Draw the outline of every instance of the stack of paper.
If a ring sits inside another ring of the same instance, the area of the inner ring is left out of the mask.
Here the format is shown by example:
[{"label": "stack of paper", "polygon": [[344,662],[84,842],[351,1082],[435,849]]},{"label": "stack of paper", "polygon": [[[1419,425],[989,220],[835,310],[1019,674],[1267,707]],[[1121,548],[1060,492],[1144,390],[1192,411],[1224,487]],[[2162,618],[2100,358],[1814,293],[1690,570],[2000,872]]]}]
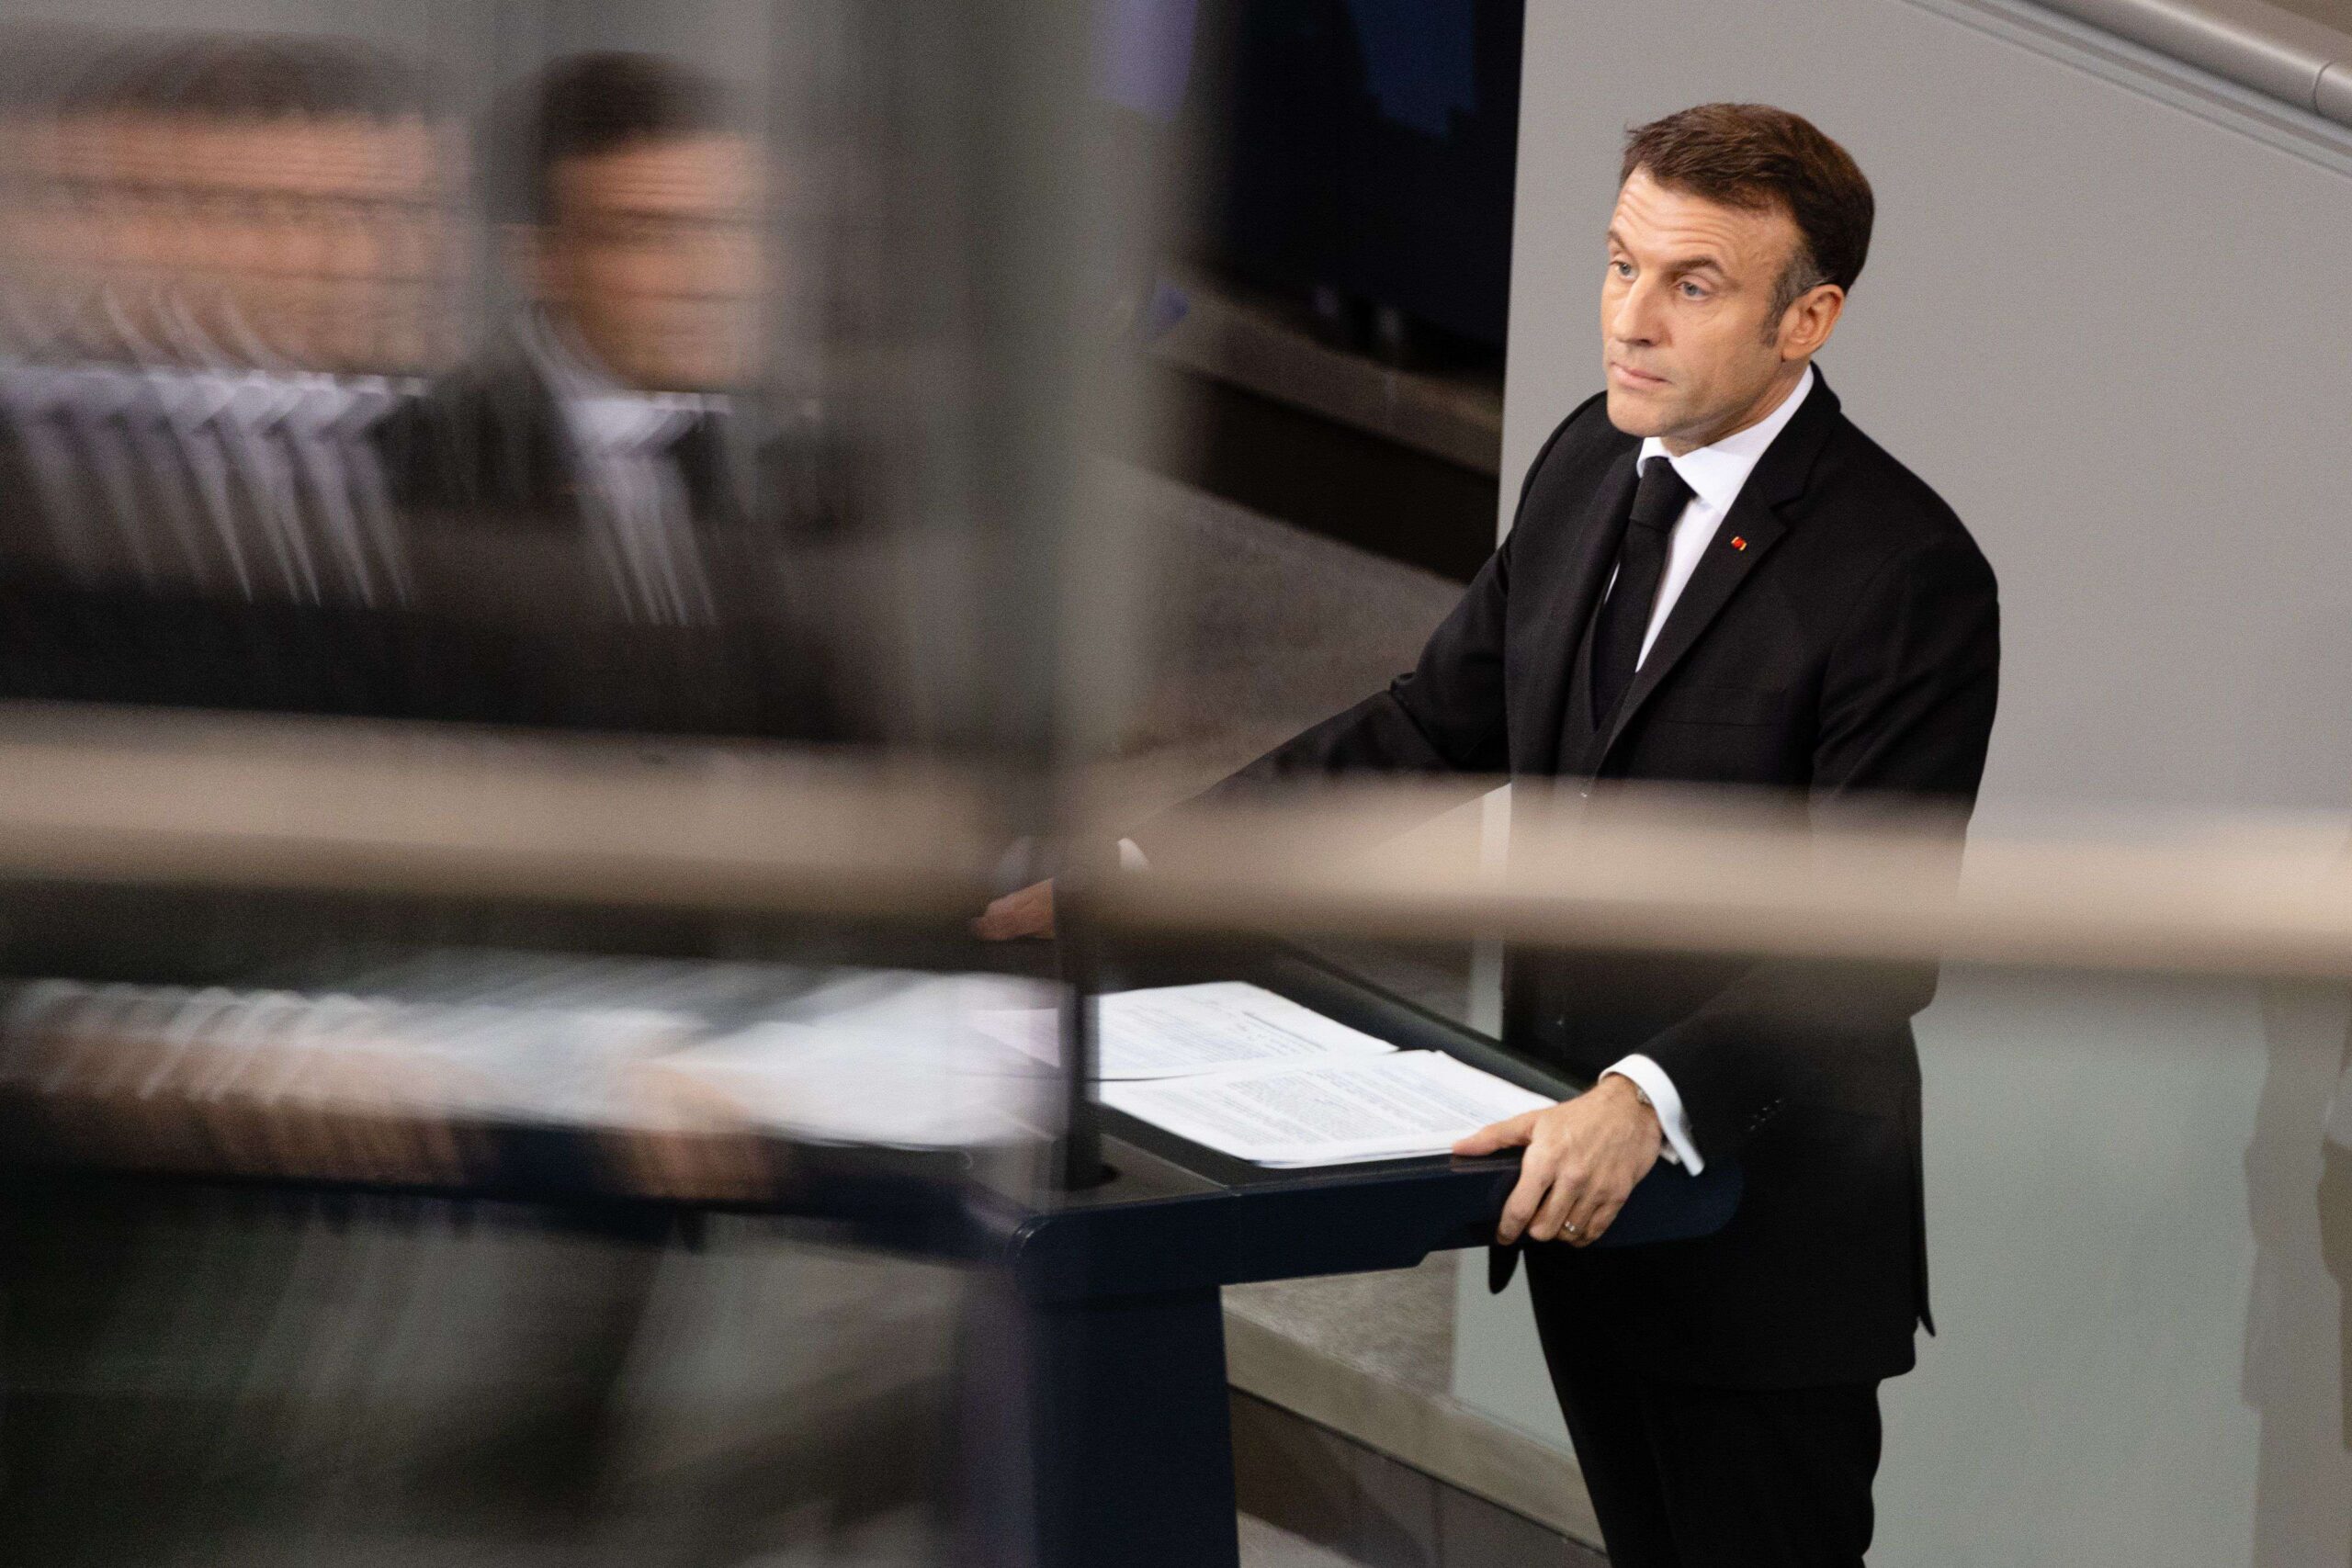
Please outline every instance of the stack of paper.
[{"label": "stack of paper", "polygon": [[[1257,986],[1243,982],[1214,982],[1104,994],[1096,998],[1097,1055],[1094,1076],[1107,1081],[1167,1078],[1334,1058],[1361,1058],[1392,1054],[1394,1046]],[[975,1026],[1041,1062],[1059,1064],[1058,1015],[1050,1010],[1001,1010],[976,1013]]]},{"label": "stack of paper", "polygon": [[[1177,1134],[1243,1159],[1272,1167],[1320,1166],[1441,1154],[1480,1126],[1553,1102],[1437,1052],[1405,1052],[1254,984],[1216,982],[1106,994],[1096,999],[1101,1101]],[[1059,1059],[1056,1014],[1003,1010],[975,1015],[976,1026],[1043,1062]]]},{"label": "stack of paper", "polygon": [[[658,1073],[695,1081],[718,1094],[747,1122],[805,1138],[910,1146],[971,1145],[1045,1136],[1058,1106],[1052,1066],[1059,1058],[1059,1015],[1036,983],[993,976],[844,971],[796,998],[785,1013],[661,1057]],[[1204,1084],[1239,1075],[1392,1060],[1394,1046],[1255,985],[1216,982],[1109,994],[1097,998],[1099,1076],[1112,1084]],[[1281,1144],[1282,1158],[1298,1163],[1385,1156],[1396,1139],[1393,1126],[1379,1150],[1326,1156],[1291,1128]],[[1406,1153],[1435,1152],[1487,1118],[1424,1144]],[[1230,1151],[1256,1158],[1254,1143]],[[1213,1134],[1197,1140],[1227,1148]]]},{"label": "stack of paper", "polygon": [[[816,971],[503,958],[461,969],[427,964],[377,976],[390,994],[317,996],[44,982],[0,996],[0,1085],[107,1105],[175,1096],[220,1111],[288,1118],[401,1117],[424,1124],[514,1120],[648,1132],[775,1130],[814,1140],[915,1147],[967,1147],[1048,1137],[1058,1115],[1058,1016],[1045,985],[1007,976],[843,969]],[[1269,1166],[1323,1165],[1441,1153],[1465,1133],[1546,1101],[1438,1053],[1407,1052],[1255,985],[1218,982],[1105,994],[1095,1000],[1102,1101],[1205,1145]]]},{"label": "stack of paper", "polygon": [[1336,1060],[1159,1081],[1105,1084],[1102,1102],[1199,1144],[1260,1165],[1286,1168],[1331,1165],[1436,1155],[1481,1126],[1555,1102],[1440,1053],[1411,1050],[1369,1059]]}]

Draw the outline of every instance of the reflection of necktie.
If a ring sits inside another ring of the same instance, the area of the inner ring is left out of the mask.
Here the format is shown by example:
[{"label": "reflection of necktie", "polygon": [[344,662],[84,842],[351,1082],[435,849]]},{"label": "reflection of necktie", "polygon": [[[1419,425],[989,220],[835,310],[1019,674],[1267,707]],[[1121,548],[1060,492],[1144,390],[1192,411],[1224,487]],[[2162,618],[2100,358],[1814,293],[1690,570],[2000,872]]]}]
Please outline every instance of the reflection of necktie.
[{"label": "reflection of necktie", "polygon": [[196,515],[192,482],[174,444],[163,431],[161,403],[145,372],[115,367],[85,367],[72,372],[64,405],[95,491],[102,497],[108,540],[91,540],[99,560],[125,563],[141,581],[151,582],[166,574],[175,582],[199,575],[199,561],[207,559]]},{"label": "reflection of necktie", "polygon": [[379,606],[406,599],[407,570],[404,549],[392,518],[389,491],[371,444],[370,429],[392,408],[397,394],[381,385],[311,378],[298,400],[269,432],[273,441],[284,454],[289,478],[288,515],[300,533],[330,598]]},{"label": "reflection of necktie", "polygon": [[250,555],[270,564],[261,581],[264,593],[308,604],[322,600],[322,576],[332,569],[332,563],[322,561],[302,523],[291,458],[278,436],[285,422],[304,398],[302,389],[279,378],[254,375],[239,379],[206,429],[220,444],[240,491],[234,518]]},{"label": "reflection of necktie", "polygon": [[1603,606],[1596,631],[1591,660],[1593,712],[1596,722],[1606,726],[1633,681],[1667,560],[1670,532],[1693,493],[1665,457],[1653,457],[1643,469],[1626,526],[1615,581]]},{"label": "reflection of necktie", "polygon": [[175,585],[185,583],[201,592],[233,592],[250,598],[255,584],[232,515],[226,461],[199,418],[183,417],[164,389],[153,389],[153,400],[126,412],[123,423],[139,458],[138,470],[179,547],[180,566],[165,569]]},{"label": "reflection of necktie", "polygon": [[653,398],[603,396],[582,400],[573,412],[587,440],[603,527],[602,547],[620,601],[630,618],[659,624],[684,624],[711,618],[710,592],[692,531],[691,501],[674,453],[699,416],[690,406]]},{"label": "reflection of necktie", "polygon": [[194,479],[198,513],[210,541],[216,541],[236,567],[238,588],[247,599],[272,594],[293,577],[290,564],[281,558],[282,541],[271,536],[257,514],[266,501],[241,459],[232,433],[220,428],[219,414],[207,414],[189,420],[174,420],[171,432]]}]

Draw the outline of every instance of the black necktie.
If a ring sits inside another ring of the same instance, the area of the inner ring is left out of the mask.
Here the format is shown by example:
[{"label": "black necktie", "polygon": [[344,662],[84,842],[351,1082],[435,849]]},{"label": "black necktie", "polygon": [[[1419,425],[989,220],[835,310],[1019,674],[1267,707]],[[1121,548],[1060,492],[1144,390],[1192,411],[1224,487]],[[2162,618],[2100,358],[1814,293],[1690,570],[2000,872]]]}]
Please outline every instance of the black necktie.
[{"label": "black necktie", "polygon": [[1631,508],[1614,582],[1603,605],[1596,629],[1591,661],[1593,712],[1596,723],[1606,726],[1634,678],[1668,556],[1669,534],[1693,493],[1666,457],[1657,456],[1645,465]]}]

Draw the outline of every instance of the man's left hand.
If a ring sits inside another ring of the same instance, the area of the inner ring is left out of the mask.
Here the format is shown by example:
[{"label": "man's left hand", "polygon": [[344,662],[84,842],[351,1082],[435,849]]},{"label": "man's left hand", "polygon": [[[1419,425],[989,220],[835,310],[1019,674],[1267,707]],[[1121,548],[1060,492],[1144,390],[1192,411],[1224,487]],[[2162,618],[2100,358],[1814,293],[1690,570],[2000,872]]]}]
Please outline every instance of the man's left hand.
[{"label": "man's left hand", "polygon": [[1634,1187],[1660,1156],[1662,1130],[1655,1110],[1638,1098],[1634,1084],[1623,1077],[1606,1077],[1591,1090],[1570,1100],[1497,1122],[1455,1144],[1454,1155],[1481,1156],[1515,1146],[1526,1147],[1521,1177],[1503,1211],[1497,1235],[1498,1244],[1509,1246],[1523,1235],[1533,1241],[1566,1240],[1571,1246],[1586,1247],[1605,1234]]}]

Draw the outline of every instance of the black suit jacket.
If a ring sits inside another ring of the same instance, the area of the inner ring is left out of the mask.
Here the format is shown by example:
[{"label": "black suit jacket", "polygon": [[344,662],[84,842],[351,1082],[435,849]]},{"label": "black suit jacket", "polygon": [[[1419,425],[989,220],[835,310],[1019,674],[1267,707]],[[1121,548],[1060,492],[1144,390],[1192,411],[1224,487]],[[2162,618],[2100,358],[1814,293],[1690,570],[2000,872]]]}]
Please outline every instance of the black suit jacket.
[{"label": "black suit jacket", "polygon": [[[1847,421],[1826,380],[1815,388],[1757,466],[1674,607],[1612,721],[1589,737],[1568,732],[1572,672],[1617,558],[1639,443],[1611,427],[1598,396],[1565,419],[1530,468],[1513,529],[1429,642],[1413,673],[1262,758],[1209,795],[1258,791],[1276,780],[1369,771],[1583,777],[1604,800],[1615,780],[1761,786],[1796,815],[1864,809],[1886,801],[1940,803],[1955,836],[1978,787],[1994,714],[1998,659],[1996,582],[1966,529],[1932,491]],[[1747,1193],[1727,1230],[1705,1240],[1620,1249],[1534,1248],[1530,1257],[1546,1333],[1631,1359],[1655,1375],[1730,1386],[1795,1386],[1883,1378],[1910,1368],[1914,1324],[1929,1322],[1920,1190],[1919,1074],[1908,1020],[1933,997],[1933,966],[1871,967],[1690,957],[1513,953],[1506,991],[1506,1042],[1588,1078],[1634,1050],[1657,1059],[1681,1092],[1702,1156],[1740,1160]]]},{"label": "black suit jacket", "polygon": [[453,375],[433,391],[404,434],[403,496],[413,518],[421,603],[430,628],[410,670],[414,709],[424,716],[558,727],[836,740],[864,736],[839,683],[835,586],[809,540],[834,525],[843,462],[829,439],[808,420],[780,425],[749,406],[697,425],[673,449],[716,616],[707,624],[679,626],[634,624],[623,615],[605,577],[589,532],[586,489],[553,391],[520,354],[506,354]]},{"label": "black suit jacket", "polygon": [[[144,502],[159,556],[168,556],[165,514],[156,502],[160,479],[136,446],[96,453],[77,445],[71,453],[72,475],[88,505],[78,514],[49,515],[17,410],[0,413],[0,697],[345,715],[399,712],[400,656],[412,619],[398,605],[300,602],[268,592],[243,598],[220,584],[184,581],[167,571],[143,570],[107,514],[104,500],[109,482]],[[392,467],[397,417],[362,437]],[[246,504],[252,493],[237,484],[232,504]]]}]

